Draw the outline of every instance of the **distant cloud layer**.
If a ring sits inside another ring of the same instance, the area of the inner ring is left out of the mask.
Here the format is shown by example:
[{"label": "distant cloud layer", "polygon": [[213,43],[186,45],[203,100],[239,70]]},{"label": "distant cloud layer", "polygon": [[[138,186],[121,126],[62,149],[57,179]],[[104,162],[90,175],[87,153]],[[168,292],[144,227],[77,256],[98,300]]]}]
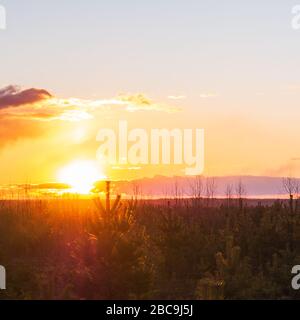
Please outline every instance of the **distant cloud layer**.
[{"label": "distant cloud layer", "polygon": [[180,108],[152,101],[142,93],[136,94],[121,94],[115,97],[106,99],[96,99],[92,100],[75,98],[63,98],[55,97],[46,90],[33,88],[23,89],[17,86],[11,85],[0,89],[0,119],[1,123],[0,130],[0,148],[10,142],[25,138],[33,138],[46,132],[45,125],[54,121],[75,122],[91,120],[97,117],[101,117],[101,111],[110,112],[122,112],[151,111],[172,113],[180,111]]},{"label": "distant cloud layer", "polygon": [[45,90],[41,89],[29,88],[31,89],[22,90],[20,87],[11,85],[6,87],[2,89],[0,89],[0,110],[12,107],[16,107],[29,104],[33,104],[50,98],[52,97],[50,93]]},{"label": "distant cloud layer", "polygon": [[172,95],[168,96],[168,99],[175,100],[182,100],[186,99],[186,96],[184,95]]},{"label": "distant cloud layer", "polygon": [[215,93],[201,93],[200,96],[200,98],[204,99],[217,97],[217,94]]},{"label": "distant cloud layer", "polygon": [[136,111],[142,110],[147,111],[159,111],[163,112],[172,113],[177,112],[181,110],[180,108],[162,104],[154,102],[144,95],[142,94],[137,94],[133,95],[119,95],[118,100],[122,102],[126,108],[126,110],[131,112]]},{"label": "distant cloud layer", "polygon": [[0,117],[14,120],[19,119],[37,121],[57,121],[55,120],[77,122],[75,121],[89,120],[94,118],[94,112],[98,110],[122,110],[130,112],[141,111],[155,111],[172,113],[180,111],[180,108],[159,103],[154,102],[143,94],[117,95],[119,96],[107,99],[92,100],[73,98],[59,98],[55,97],[45,90],[33,88],[29,89],[22,89],[17,86],[10,85],[4,88],[0,89]]}]

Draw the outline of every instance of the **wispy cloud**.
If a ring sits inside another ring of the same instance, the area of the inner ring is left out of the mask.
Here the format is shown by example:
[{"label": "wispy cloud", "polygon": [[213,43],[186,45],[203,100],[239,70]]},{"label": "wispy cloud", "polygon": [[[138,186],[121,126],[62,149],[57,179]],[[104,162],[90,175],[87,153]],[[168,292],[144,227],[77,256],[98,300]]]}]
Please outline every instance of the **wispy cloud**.
[{"label": "wispy cloud", "polygon": [[23,119],[35,121],[72,121],[70,122],[88,120],[94,118],[94,111],[105,110],[124,110],[129,112],[142,111],[153,111],[166,112],[170,113],[180,111],[179,108],[155,102],[150,99],[143,94],[121,94],[115,97],[107,99],[97,99],[93,100],[73,98],[61,98],[55,97],[47,91],[43,89],[22,89],[16,86],[8,86],[0,90],[0,112],[1,116],[11,119]]},{"label": "wispy cloud", "polygon": [[136,111],[142,110],[147,111],[158,111],[171,113],[180,111],[181,109],[180,108],[167,105],[154,102],[143,94],[137,94],[133,95],[119,95],[118,100],[122,102],[126,105],[126,110],[131,112]]},{"label": "wispy cloud", "polygon": [[293,95],[298,94],[300,93],[300,84],[296,83],[294,84],[290,84],[281,86],[280,90],[281,94],[289,95]]},{"label": "wispy cloud", "polygon": [[[146,111],[166,112],[169,113],[180,111],[180,108],[155,102],[150,99],[143,94],[121,94],[115,97],[107,99],[96,99],[92,100],[73,98],[60,98],[50,94],[47,90],[31,88],[32,89],[22,89],[16,86],[8,86],[0,90],[0,119],[1,123],[0,130],[0,147],[1,147],[11,142],[26,138],[34,138],[47,132],[47,128],[54,128],[49,124],[54,121],[71,122],[89,121],[99,116],[99,112],[106,111],[123,111],[127,112]],[[49,126],[44,127],[48,122]]]},{"label": "wispy cloud", "polygon": [[270,169],[263,173],[270,176],[294,176],[299,175],[300,166],[299,168],[300,157],[295,157],[291,158],[280,166],[276,168]]},{"label": "wispy cloud", "polygon": [[172,95],[168,96],[168,99],[175,100],[182,100],[186,99],[186,96],[184,95]]},{"label": "wispy cloud", "polygon": [[200,98],[204,99],[217,97],[217,94],[215,93],[201,93],[200,96]]},{"label": "wispy cloud", "polygon": [[300,84],[289,84],[291,85],[287,85],[286,88],[287,90],[295,92],[295,91],[300,92]]}]

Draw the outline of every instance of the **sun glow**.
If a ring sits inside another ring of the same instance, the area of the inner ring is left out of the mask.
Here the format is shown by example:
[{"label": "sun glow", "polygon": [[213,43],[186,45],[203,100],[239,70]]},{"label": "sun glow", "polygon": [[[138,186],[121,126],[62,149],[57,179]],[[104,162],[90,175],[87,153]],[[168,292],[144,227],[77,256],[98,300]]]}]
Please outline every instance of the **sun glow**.
[{"label": "sun glow", "polygon": [[59,170],[58,174],[58,178],[59,182],[69,184],[72,188],[72,192],[76,193],[85,194],[89,194],[95,183],[97,181],[106,179],[106,177],[99,166],[95,161],[87,160],[79,160],[75,161]]}]

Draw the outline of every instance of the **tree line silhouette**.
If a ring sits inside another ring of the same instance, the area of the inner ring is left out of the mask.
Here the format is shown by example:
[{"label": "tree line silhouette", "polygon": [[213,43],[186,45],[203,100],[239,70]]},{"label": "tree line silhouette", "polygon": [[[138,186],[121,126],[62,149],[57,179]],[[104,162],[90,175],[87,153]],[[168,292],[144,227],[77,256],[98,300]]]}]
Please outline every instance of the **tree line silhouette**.
[{"label": "tree line silhouette", "polygon": [[7,269],[7,291],[0,291],[1,299],[298,299],[299,293],[291,288],[291,268],[300,262],[300,218],[298,200],[298,187],[293,179],[287,178],[282,182],[289,196],[289,200],[277,200],[269,205],[250,206],[245,202],[246,190],[241,180],[236,186],[228,185],[225,191],[226,198],[221,202],[215,202],[216,185],[213,178],[205,180],[199,177],[191,183],[192,196],[186,199],[178,186],[174,185],[174,197],[155,202],[143,200],[138,186],[134,185],[132,199],[123,201],[120,196],[112,195],[110,183],[106,187],[106,199],[83,200],[73,199],[6,201],[0,201],[0,263]]}]

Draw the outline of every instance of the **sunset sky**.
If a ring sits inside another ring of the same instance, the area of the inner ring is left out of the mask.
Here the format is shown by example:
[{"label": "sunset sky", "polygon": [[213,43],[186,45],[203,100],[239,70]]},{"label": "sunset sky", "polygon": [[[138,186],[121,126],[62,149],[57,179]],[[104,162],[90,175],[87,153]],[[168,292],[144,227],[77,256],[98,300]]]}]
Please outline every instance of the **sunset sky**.
[{"label": "sunset sky", "polygon": [[[0,31],[0,184],[54,182],[59,180],[59,171],[77,161],[95,161],[98,145],[96,137],[99,128],[115,128],[120,120],[128,120],[129,127],[146,129],[161,128],[205,128],[205,175],[254,175],[285,176],[291,173],[300,177],[300,72],[300,31],[291,27],[291,9],[298,1],[255,0],[251,1],[181,0],[126,1],[78,0],[68,1],[0,0],[7,13],[7,30]],[[182,168],[173,165],[166,168],[148,166],[144,168],[129,167],[113,169],[101,168],[99,174],[118,179],[152,176],[158,174],[183,175]]]}]

